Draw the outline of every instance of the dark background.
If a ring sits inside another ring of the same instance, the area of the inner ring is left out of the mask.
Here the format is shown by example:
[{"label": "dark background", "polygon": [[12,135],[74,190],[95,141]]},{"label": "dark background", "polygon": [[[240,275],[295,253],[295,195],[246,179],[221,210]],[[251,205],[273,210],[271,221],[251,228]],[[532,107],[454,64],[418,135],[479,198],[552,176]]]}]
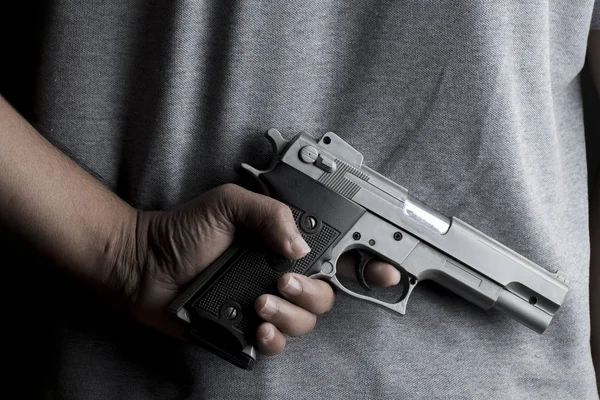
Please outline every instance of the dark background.
[{"label": "dark background", "polygon": [[[51,381],[58,365],[59,355],[53,353],[59,339],[55,334],[54,323],[68,315],[78,315],[86,326],[92,326],[109,312],[98,306],[92,298],[67,277],[62,276],[29,250],[26,243],[0,227],[0,266],[2,274],[3,336],[3,365],[11,371],[6,380],[10,385],[3,387],[3,392],[15,388],[19,393],[18,398],[47,397],[41,391],[44,381]],[[43,34],[45,1],[29,1],[14,5],[0,7],[0,93],[23,115],[35,125],[36,117],[33,100],[35,96],[37,71],[39,66],[40,38]],[[600,161],[600,103],[586,66],[582,74],[586,135],[588,147],[589,182],[592,189]],[[130,330],[126,334],[135,334],[135,328],[124,319],[118,324]]]},{"label": "dark background", "polygon": [[588,177],[590,189],[593,189],[600,162],[600,101],[598,96],[598,92],[594,90],[594,86],[586,63],[582,76],[585,122],[589,177]]}]

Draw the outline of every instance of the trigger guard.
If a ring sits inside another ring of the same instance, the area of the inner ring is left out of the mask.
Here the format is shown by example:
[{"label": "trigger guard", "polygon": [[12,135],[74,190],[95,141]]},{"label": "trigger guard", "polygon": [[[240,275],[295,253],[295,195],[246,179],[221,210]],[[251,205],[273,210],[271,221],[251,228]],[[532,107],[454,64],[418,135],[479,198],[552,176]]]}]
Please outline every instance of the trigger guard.
[{"label": "trigger guard", "polygon": [[375,256],[365,251],[361,250],[357,250],[360,257],[358,264],[357,270],[356,271],[357,279],[360,285],[366,290],[373,290],[367,283],[364,276],[364,270],[369,261],[376,257]]}]

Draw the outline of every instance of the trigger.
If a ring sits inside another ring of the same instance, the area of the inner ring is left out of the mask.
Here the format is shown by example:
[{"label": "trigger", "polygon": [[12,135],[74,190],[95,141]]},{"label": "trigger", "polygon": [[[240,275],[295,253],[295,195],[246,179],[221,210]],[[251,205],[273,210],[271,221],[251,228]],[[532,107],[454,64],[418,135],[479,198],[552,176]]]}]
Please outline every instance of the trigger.
[{"label": "trigger", "polygon": [[367,264],[371,259],[375,258],[375,256],[365,251],[361,250],[357,250],[360,258],[359,259],[358,265],[356,273],[358,281],[363,288],[367,290],[371,290],[371,288],[366,282],[364,275],[364,271]]}]

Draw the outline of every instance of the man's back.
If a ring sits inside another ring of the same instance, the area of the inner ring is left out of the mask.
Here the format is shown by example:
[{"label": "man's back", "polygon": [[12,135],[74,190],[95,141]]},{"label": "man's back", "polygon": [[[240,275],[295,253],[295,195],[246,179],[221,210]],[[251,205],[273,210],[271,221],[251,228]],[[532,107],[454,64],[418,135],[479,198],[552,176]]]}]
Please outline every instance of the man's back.
[{"label": "man's back", "polygon": [[193,345],[175,343],[127,324],[127,333],[109,316],[83,323],[65,311],[57,324],[57,390],[67,398],[171,398],[193,393],[198,397],[303,398],[597,398],[589,341],[589,251],[586,162],[579,80],[592,11],[592,1],[562,1],[529,3],[451,2],[425,5],[417,2],[287,3],[262,5],[183,2],[102,4],[57,3],[49,8],[34,122],[49,140],[101,178],[124,199],[144,209],[166,208],[188,200],[216,185],[237,179],[232,167],[242,161],[258,166],[269,158],[260,133],[274,125],[290,136],[302,130],[317,134],[332,130],[364,154],[366,164],[409,189],[414,196],[447,215],[455,215],[551,271],[562,270],[570,277],[570,293],[547,331],[540,336],[497,312],[485,312],[433,284],[416,288],[404,318],[339,295],[333,310],[320,317],[316,328],[309,336],[290,340],[285,353],[275,358],[260,358],[253,373],[240,370]]}]

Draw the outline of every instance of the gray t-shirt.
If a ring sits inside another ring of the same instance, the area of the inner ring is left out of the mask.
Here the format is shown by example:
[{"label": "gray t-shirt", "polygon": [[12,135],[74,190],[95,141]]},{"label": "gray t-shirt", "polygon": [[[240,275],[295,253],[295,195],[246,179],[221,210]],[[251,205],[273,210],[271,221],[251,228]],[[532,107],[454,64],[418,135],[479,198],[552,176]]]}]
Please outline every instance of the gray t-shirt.
[{"label": "gray t-shirt", "polygon": [[243,161],[259,167],[269,159],[269,149],[261,133],[274,126],[290,137],[302,130],[318,135],[331,130],[362,151],[366,164],[409,189],[411,193],[442,213],[463,220],[549,270],[560,270],[570,277],[570,293],[547,331],[540,336],[498,312],[486,312],[433,284],[416,289],[403,317],[340,295],[333,310],[319,318],[316,329],[304,338],[289,338],[286,352],[277,358],[260,358],[253,372],[243,371],[193,345],[176,343],[114,316],[80,323],[80,316],[67,313],[56,324],[56,372],[50,384],[61,398],[108,398],[399,399],[596,399],[597,395],[589,342],[589,252],[587,178],[579,74],[583,65],[590,25],[600,29],[600,16],[593,0],[483,1],[347,1],[226,2],[129,0],[110,2],[52,2],[48,9],[36,107],[36,126],[55,144],[103,180],[124,199],[144,209],[163,209],[190,199],[215,185],[237,180],[233,167]]}]

